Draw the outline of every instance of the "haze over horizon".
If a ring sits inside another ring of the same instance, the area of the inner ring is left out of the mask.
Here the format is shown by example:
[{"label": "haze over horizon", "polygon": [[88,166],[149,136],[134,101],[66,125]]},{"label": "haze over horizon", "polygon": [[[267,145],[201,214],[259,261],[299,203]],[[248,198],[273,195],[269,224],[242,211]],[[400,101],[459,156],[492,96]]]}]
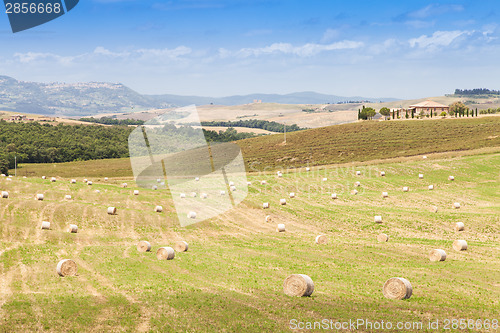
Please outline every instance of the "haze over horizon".
[{"label": "haze over horizon", "polygon": [[162,2],[154,0],[89,0],[80,2],[75,9],[58,19],[28,31],[11,34],[6,14],[0,15],[0,73],[20,80],[42,82],[81,82],[96,81],[121,83],[143,94],[170,94],[218,97],[258,93],[281,94],[308,91],[331,95],[411,99],[442,95],[453,92],[457,88],[484,88],[498,89],[500,39],[499,18],[496,1],[426,1],[398,2],[393,0],[382,3],[363,1],[339,2],[285,0],[181,0]]}]

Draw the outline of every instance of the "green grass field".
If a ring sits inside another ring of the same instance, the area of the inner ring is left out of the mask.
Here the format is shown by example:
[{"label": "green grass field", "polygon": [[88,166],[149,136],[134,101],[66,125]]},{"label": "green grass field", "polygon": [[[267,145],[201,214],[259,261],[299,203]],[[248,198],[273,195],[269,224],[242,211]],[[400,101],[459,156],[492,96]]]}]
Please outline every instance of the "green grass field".
[{"label": "green grass field", "polygon": [[[307,172],[302,168],[278,178],[274,173],[251,173],[249,197],[236,208],[216,218],[183,228],[178,226],[171,199],[166,192],[141,189],[138,197],[131,194],[136,187],[120,188],[121,179],[101,180],[114,170],[96,162],[82,162],[85,170],[74,169],[94,182],[92,186],[85,185],[80,177],[76,185],[63,178],[54,183],[39,177],[0,179],[0,189],[10,192],[9,199],[0,199],[0,331],[103,332],[290,332],[291,321],[312,322],[326,319],[338,322],[360,319],[381,322],[421,322],[425,332],[429,321],[440,320],[440,331],[445,331],[445,319],[500,320],[500,195],[499,176],[500,152],[450,158],[437,156],[391,163],[338,167],[319,167]],[[293,273],[308,274],[316,284],[312,297],[294,298],[283,295],[283,280]],[[413,296],[405,301],[388,300],[382,294],[382,285],[390,277],[404,277],[413,284]],[[172,261],[157,261],[155,251],[161,246],[171,246],[181,239],[189,242],[189,252],[178,253]],[[57,262],[69,257],[78,263],[78,276],[61,278],[56,273]],[[428,253],[435,248],[445,249],[449,257],[443,262],[429,262]],[[148,240],[153,246],[152,253],[139,253],[135,248],[139,240]],[[466,252],[454,252],[452,241],[465,238],[469,247]],[[69,173],[60,173],[63,168],[49,166],[45,175],[70,177]],[[317,245],[314,241],[318,234],[328,235],[328,245]],[[381,231],[389,235],[389,243],[378,243],[375,238]],[[79,233],[70,235],[66,229],[70,223],[79,225]],[[465,223],[465,231],[456,233],[452,227],[459,221]],[[349,194],[358,179],[362,183],[357,196]],[[117,206],[117,216],[106,215],[107,206]],[[40,230],[41,221],[51,221],[52,230]],[[470,140],[457,140],[453,145],[462,145],[481,135],[474,132]],[[277,222],[286,224],[286,233],[275,232]],[[45,193],[45,201],[33,201],[35,193]],[[374,224],[373,215],[383,215],[383,224]],[[158,203],[164,207],[163,213],[152,212]],[[261,202],[270,202],[271,208],[263,211]],[[287,206],[279,206],[279,198],[287,198]],[[452,209],[453,202],[461,202],[461,209]],[[64,194],[72,194],[73,200],[64,201]],[[333,191],[340,197],[334,201],[329,197]],[[381,198],[382,191],[388,191],[389,198]],[[265,215],[271,215],[273,222],[265,222]],[[375,331],[362,326],[358,332]],[[410,192],[402,192],[402,186],[410,186]],[[288,198],[288,192],[296,192],[296,198]],[[455,175],[454,183],[447,180],[448,175]],[[431,183],[436,187],[432,192],[426,189]],[[434,205],[440,208],[437,213],[430,211]],[[412,329],[391,331],[417,331],[417,325]],[[419,172],[424,174],[424,180],[417,179]],[[363,171],[361,176],[355,176],[355,170]],[[387,177],[378,176],[383,169]],[[268,185],[259,185],[265,179]]]}]

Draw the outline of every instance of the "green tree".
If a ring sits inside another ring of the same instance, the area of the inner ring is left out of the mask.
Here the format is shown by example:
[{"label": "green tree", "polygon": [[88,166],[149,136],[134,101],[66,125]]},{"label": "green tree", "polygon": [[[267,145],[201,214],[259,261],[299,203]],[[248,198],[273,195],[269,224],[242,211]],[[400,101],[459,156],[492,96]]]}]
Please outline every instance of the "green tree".
[{"label": "green tree", "polygon": [[391,111],[390,110],[389,108],[385,107],[384,107],[380,109],[379,112],[381,115],[386,116],[384,117],[390,116]]},{"label": "green tree", "polygon": [[459,114],[457,115],[459,115],[463,113],[466,109],[467,108],[462,102],[458,101],[454,103],[452,103],[449,107],[449,113],[451,116]]}]

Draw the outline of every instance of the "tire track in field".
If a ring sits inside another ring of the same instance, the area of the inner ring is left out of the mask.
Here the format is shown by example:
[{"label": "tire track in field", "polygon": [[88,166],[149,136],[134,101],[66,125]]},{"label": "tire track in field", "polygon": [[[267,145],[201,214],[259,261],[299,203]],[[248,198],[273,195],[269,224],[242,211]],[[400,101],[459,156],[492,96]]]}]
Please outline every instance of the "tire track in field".
[{"label": "tire track in field", "polygon": [[27,266],[20,262],[19,265],[19,270],[21,274],[21,288],[23,293],[26,294],[30,301],[31,307],[33,311],[37,318],[37,330],[41,332],[44,330],[43,326],[39,318],[43,318],[43,312],[40,306],[37,305],[35,297],[33,296],[33,292],[28,286],[26,281],[29,279],[30,274],[29,274]]}]

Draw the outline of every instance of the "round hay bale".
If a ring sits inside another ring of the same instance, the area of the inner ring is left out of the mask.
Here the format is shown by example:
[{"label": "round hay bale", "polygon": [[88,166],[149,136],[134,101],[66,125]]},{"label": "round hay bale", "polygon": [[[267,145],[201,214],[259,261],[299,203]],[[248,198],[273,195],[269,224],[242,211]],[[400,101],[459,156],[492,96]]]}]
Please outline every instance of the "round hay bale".
[{"label": "round hay bale", "polygon": [[384,177],[386,175],[384,171],[381,171],[380,174],[381,177]]},{"label": "round hay bale", "polygon": [[139,190],[134,190],[133,193],[133,195],[139,195]]},{"label": "round hay bale", "polygon": [[449,181],[454,181],[454,176],[451,176],[451,174],[448,178]]},{"label": "round hay bale", "polygon": [[86,179],[84,179],[83,182],[86,183],[89,181]]},{"label": "round hay bale", "polygon": [[455,225],[455,230],[458,231],[463,231],[465,226],[464,227],[464,223],[462,222],[457,222]]},{"label": "round hay bale", "polygon": [[116,215],[117,209],[114,207],[108,207],[107,209],[107,213],[110,215]]},{"label": "round hay bale", "polygon": [[232,186],[235,186],[235,183],[232,181],[230,181],[229,184],[230,188]]},{"label": "round hay bale", "polygon": [[73,184],[77,183],[76,182],[76,179],[71,179],[70,183]]},{"label": "round hay bale", "polygon": [[190,211],[187,215],[188,218],[195,219],[197,215],[196,212],[192,211]]},{"label": "round hay bale", "polygon": [[423,159],[427,159],[427,155],[426,157],[424,154]]},{"label": "round hay bale", "polygon": [[161,183],[162,180],[160,179],[155,180],[158,182],[156,183]]},{"label": "round hay bale", "polygon": [[44,195],[42,194],[36,194],[35,199],[36,200],[43,201],[44,199]]},{"label": "round hay bale", "polygon": [[359,176],[361,175],[361,171],[356,171],[356,175]]},{"label": "round hay bale", "polygon": [[463,251],[467,250],[468,246],[466,241],[464,240],[455,240],[452,245],[454,250],[457,251]]},{"label": "round hay bale", "polygon": [[401,300],[410,298],[412,294],[412,287],[409,281],[403,278],[396,277],[390,279],[386,281],[383,287],[383,295],[387,298],[392,299],[396,299]]},{"label": "round hay bale", "polygon": [[234,192],[235,191],[237,190],[235,186],[232,186],[231,185],[230,190]]},{"label": "round hay bale", "polygon": [[8,198],[9,197],[9,193],[7,191],[3,191],[1,192],[2,198]]},{"label": "round hay bale", "polygon": [[266,202],[264,203],[263,204],[263,209],[268,209],[269,208],[269,204],[270,203]]},{"label": "round hay bale", "polygon": [[438,211],[438,207],[436,206],[432,206],[430,210],[431,210],[431,212],[437,213]]},{"label": "round hay bale", "polygon": [[72,233],[76,233],[78,232],[78,228],[77,225],[71,224],[70,224],[68,228],[68,232]]},{"label": "round hay bale", "polygon": [[336,193],[332,193],[331,196],[332,199],[338,199],[338,197]]},{"label": "round hay bale", "polygon": [[184,193],[180,193],[180,198],[186,198],[186,194]]},{"label": "round hay bale", "polygon": [[157,212],[162,212],[163,211],[163,207],[159,205],[156,206],[154,211]]},{"label": "round hay bale", "polygon": [[192,192],[191,195],[191,197],[195,198],[196,196],[197,198],[197,193],[196,192]]},{"label": "round hay bale", "polygon": [[195,177],[195,181],[199,181],[201,179],[199,177]]},{"label": "round hay bale", "polygon": [[65,199],[67,200],[71,200],[72,199],[71,195],[65,195]]},{"label": "round hay bale", "polygon": [[419,179],[423,179],[424,178],[423,174],[420,174],[418,175]]},{"label": "round hay bale", "polygon": [[2,172],[1,177],[6,177],[6,174],[3,174]]},{"label": "round hay bale", "polygon": [[123,188],[127,188],[128,184],[126,183],[122,183],[122,186]]},{"label": "round hay bale", "polygon": [[434,186],[433,185],[429,185],[428,188],[429,190],[433,190],[434,188]]},{"label": "round hay bale", "polygon": [[57,179],[54,177],[52,177],[51,180],[51,182],[56,182]]},{"label": "round hay bale", "polygon": [[403,192],[408,192],[409,191],[409,187],[403,187]]},{"label": "round hay bale", "polygon": [[152,188],[152,190],[157,190],[158,189],[157,185],[153,185]]},{"label": "round hay bale", "polygon": [[310,296],[314,291],[314,284],[312,280],[309,276],[302,274],[292,274],[285,279],[283,286],[283,290],[286,295],[299,297]]},{"label": "round hay bale", "polygon": [[200,196],[202,199],[207,199],[208,197],[207,193],[201,193]]},{"label": "round hay bale", "polygon": [[292,191],[289,195],[290,198],[294,198],[295,197],[295,193],[293,192]]},{"label": "round hay bale", "polygon": [[280,205],[286,205],[286,199],[280,199]]},{"label": "round hay bale", "polygon": [[46,176],[44,176],[40,177],[44,180],[46,179]]},{"label": "round hay bale", "polygon": [[100,190],[95,190],[95,193],[100,193]]},{"label": "round hay bale", "polygon": [[382,196],[383,198],[387,198],[388,196],[388,192],[382,192]]},{"label": "round hay bale", "polygon": [[43,230],[50,230],[50,222],[44,221],[42,221],[41,228]]},{"label": "round hay bale", "polygon": [[283,224],[278,224],[277,227],[276,231],[279,232],[285,232],[285,225]]},{"label": "round hay bale", "polygon": [[220,195],[222,196],[226,195],[226,192],[224,191],[220,191]]},{"label": "round hay bale", "polygon": [[282,172],[281,174],[280,172],[278,175],[279,178],[282,178],[283,176]]},{"label": "round hay bale", "polygon": [[184,241],[178,241],[174,246],[174,250],[177,252],[186,252],[188,249],[188,243]]},{"label": "round hay bale", "polygon": [[252,184],[249,180],[247,183],[247,186],[250,186]]},{"label": "round hay bale", "polygon": [[456,202],[453,204],[453,206],[455,209],[459,209],[460,207],[460,203]]},{"label": "round hay bale", "polygon": [[92,181],[88,181],[87,184],[88,185],[92,185],[93,184]]},{"label": "round hay bale", "polygon": [[104,177],[104,181],[108,181],[108,177]]},{"label": "round hay bale", "polygon": [[272,222],[272,217],[269,215],[268,214],[265,218],[265,221],[268,222]]},{"label": "round hay bale", "polygon": [[325,182],[329,179],[326,178],[323,178],[322,181]]},{"label": "round hay bale", "polygon": [[306,172],[309,172],[310,170],[310,168],[308,167],[306,167]]},{"label": "round hay bale", "polygon": [[354,189],[354,190],[351,191],[352,196],[353,195],[357,195],[358,193],[358,191]]},{"label": "round hay bale", "polygon": [[377,223],[382,223],[382,216],[374,216],[374,222]]},{"label": "round hay bale", "polygon": [[266,185],[267,183],[267,181],[263,180],[261,181],[261,185]]},{"label": "round hay bale", "polygon": [[358,187],[362,184],[358,181],[357,181],[353,184],[357,187]]},{"label": "round hay bale", "polygon": [[69,259],[65,259],[60,261],[59,260],[58,266],[57,264],[56,270],[59,275],[63,277],[70,276],[75,276],[77,273],[77,265],[73,260]]},{"label": "round hay bale", "polygon": [[141,241],[137,244],[137,248],[138,252],[150,252],[151,250],[151,244],[147,241]]},{"label": "round hay bale", "polygon": [[446,252],[444,250],[440,249],[435,249],[430,252],[429,257],[430,261],[436,262],[439,261],[445,261],[447,256]]},{"label": "round hay bale", "polygon": [[173,248],[169,247],[162,247],[158,249],[156,255],[159,260],[170,260],[174,259],[175,255],[175,252]]},{"label": "round hay bale", "polygon": [[389,238],[390,237],[386,234],[382,233],[377,236],[377,241],[380,242],[388,242]]},{"label": "round hay bale", "polygon": [[315,240],[316,244],[327,244],[328,240],[328,237],[325,235],[320,235],[316,236]]}]

